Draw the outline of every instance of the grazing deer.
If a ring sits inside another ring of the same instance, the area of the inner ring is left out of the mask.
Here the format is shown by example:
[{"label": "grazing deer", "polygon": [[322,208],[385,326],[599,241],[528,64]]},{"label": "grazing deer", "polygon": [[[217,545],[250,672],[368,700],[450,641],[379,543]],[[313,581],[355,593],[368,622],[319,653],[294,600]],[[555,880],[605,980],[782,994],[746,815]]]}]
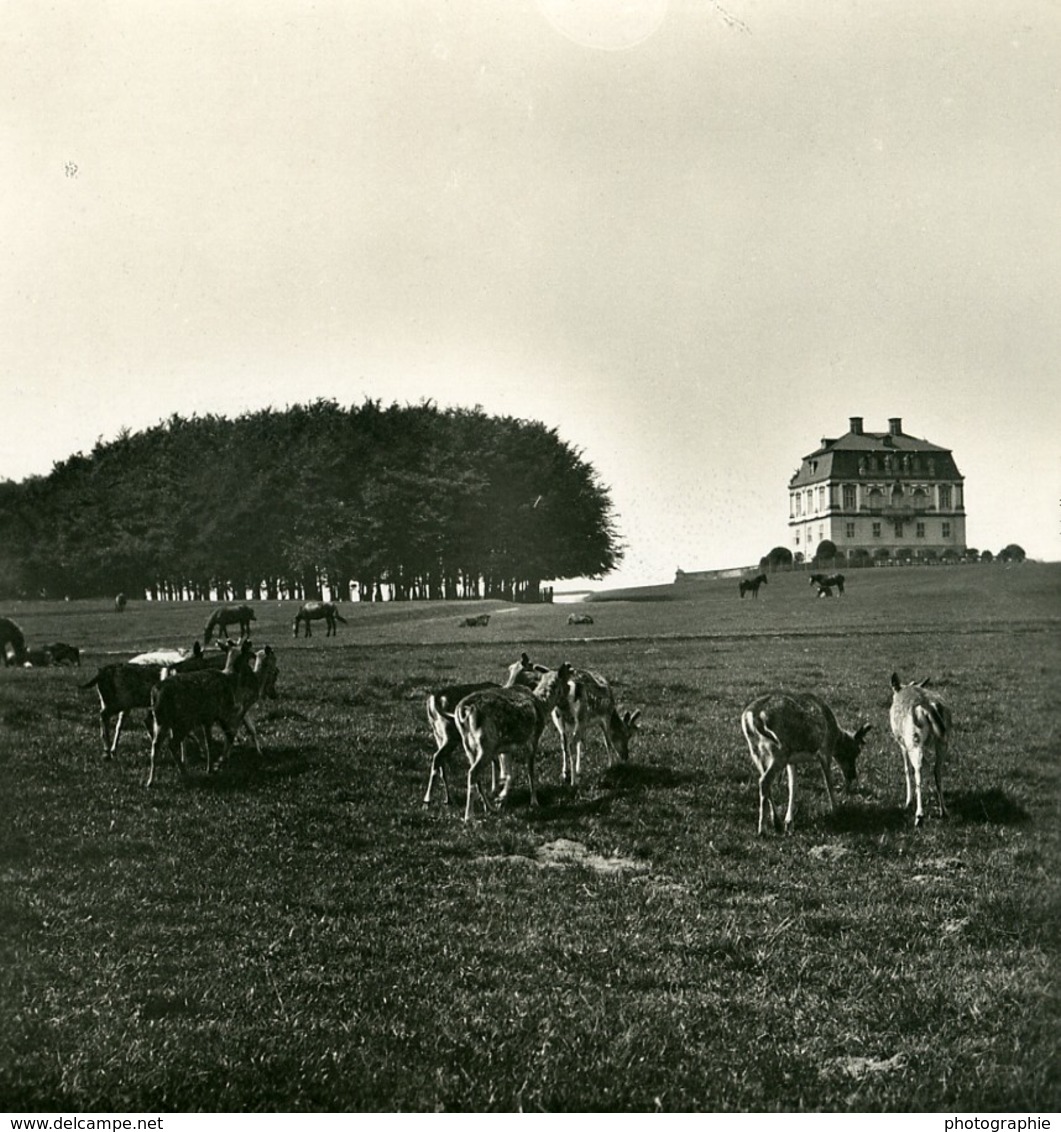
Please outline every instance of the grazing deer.
[{"label": "grazing deer", "polygon": [[488,626],[490,619],[490,614],[478,614],[480,615],[470,616],[462,619],[459,624],[461,628],[466,628],[483,627]]},{"label": "grazing deer", "polygon": [[590,625],[594,624],[594,620],[591,615],[584,613],[570,613],[567,619],[567,625]]},{"label": "grazing deer", "polygon": [[552,719],[560,737],[562,754],[562,780],[577,788],[587,733],[593,724],[598,724],[602,731],[609,756],[609,765],[628,759],[630,741],[638,726],[641,710],[620,715],[616,707],[613,692],[606,678],[593,671],[573,669],[564,694],[552,712]]},{"label": "grazing deer", "polygon": [[552,710],[558,702],[571,675],[570,665],[563,663],[557,671],[543,671],[532,693],[518,687],[488,688],[472,692],[459,702],[454,711],[454,721],[460,734],[468,761],[468,781],[464,821],[470,820],[475,793],[486,809],[490,808],[483,793],[481,779],[486,768],[498,763],[501,768],[502,787],[496,803],[498,807],[505,803],[511,783],[506,757],[526,756],[530,786],[530,804],[538,806],[534,764],[542,732]]},{"label": "grazing deer", "polygon": [[769,583],[766,574],[760,574],[750,579],[741,580],[739,584],[739,592],[742,600],[746,593],[750,591],[754,599],[758,597],[759,590],[762,585]]},{"label": "grazing deer", "polygon": [[759,835],[766,834],[767,812],[775,828],[778,821],[770,794],[774,782],[783,769],[788,773],[788,805],[784,825],[786,833],[791,832],[794,818],[795,762],[813,759],[820,765],[831,807],[835,811],[836,801],[830,776],[829,760],[836,759],[849,790],[857,776],[856,760],[871,724],[863,724],[852,735],[841,730],[831,709],[819,696],[809,693],[791,693],[776,691],[756,698],[742,712],[741,725],[752,759],[759,771]]},{"label": "grazing deer", "polygon": [[941,774],[952,726],[951,711],[937,695],[924,689],[928,680],[902,685],[897,674],[891,676],[893,696],[890,712],[891,731],[902,753],[906,790],[905,808],[909,808],[916,795],[915,826],[920,826],[924,818],[922,799],[922,769],[929,756],[933,757],[933,774],[940,818],[946,817],[947,813],[942,790]]},{"label": "grazing deer", "polygon": [[127,599],[125,593],[118,593],[114,600],[114,608],[116,613],[122,613],[125,611],[127,604]]}]

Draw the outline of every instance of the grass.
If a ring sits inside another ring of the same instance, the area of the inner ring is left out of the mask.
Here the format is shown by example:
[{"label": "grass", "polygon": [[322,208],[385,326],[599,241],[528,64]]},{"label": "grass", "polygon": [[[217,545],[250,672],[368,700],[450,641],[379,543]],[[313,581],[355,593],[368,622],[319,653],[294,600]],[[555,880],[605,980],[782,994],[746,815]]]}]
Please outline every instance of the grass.
[{"label": "grass", "polygon": [[[9,1111],[858,1110],[1050,1111],[1058,1109],[1058,627],[1061,566],[1028,567],[862,571],[843,600],[815,600],[801,575],[774,578],[756,602],[737,599],[735,582],[690,584],[682,601],[594,604],[594,626],[566,627],[567,608],[477,604],[496,613],[486,629],[460,629],[461,605],[351,606],[337,639],[291,640],[292,607],[258,603],[257,640],[280,650],[280,699],[259,713],[264,758],[243,740],[221,776],[182,783],[171,763],[145,791],[147,738],[137,725],[127,731],[115,766],[99,762],[95,693],[77,689],[98,663],[154,645],[188,644],[206,619],[206,607],[134,603],[119,617],[103,602],[7,606],[34,646],[59,638],[87,648],[86,669],[0,670],[0,761],[5,777],[1,851],[0,1095]],[[629,764],[607,768],[595,738],[578,794],[560,786],[556,736],[543,741],[541,808],[531,811],[522,773],[507,812],[465,827],[459,774],[453,806],[420,807],[431,744],[422,705],[426,689],[450,681],[496,678],[525,647],[537,661],[587,664],[610,675],[624,707],[642,707],[645,721]],[[832,815],[816,774],[799,774],[794,835],[756,838],[756,787],[737,719],[744,703],[770,686],[814,688],[832,703],[843,726],[872,722],[856,796]],[[952,816],[915,831],[903,810],[902,764],[886,730],[891,670],[908,679],[929,675],[951,704],[958,729],[944,783]],[[546,850],[563,838],[589,854],[554,860]]]}]

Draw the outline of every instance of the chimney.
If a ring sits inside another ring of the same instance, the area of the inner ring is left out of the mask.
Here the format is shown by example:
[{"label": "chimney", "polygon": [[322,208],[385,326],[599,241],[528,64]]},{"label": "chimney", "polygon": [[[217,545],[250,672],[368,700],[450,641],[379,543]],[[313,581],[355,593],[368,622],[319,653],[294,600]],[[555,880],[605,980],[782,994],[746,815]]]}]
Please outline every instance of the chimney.
[{"label": "chimney", "polygon": [[902,435],[902,418],[889,418],[889,429],[890,435],[895,436]]},{"label": "chimney", "polygon": [[863,417],[850,417],[850,432],[855,435],[863,435]]}]

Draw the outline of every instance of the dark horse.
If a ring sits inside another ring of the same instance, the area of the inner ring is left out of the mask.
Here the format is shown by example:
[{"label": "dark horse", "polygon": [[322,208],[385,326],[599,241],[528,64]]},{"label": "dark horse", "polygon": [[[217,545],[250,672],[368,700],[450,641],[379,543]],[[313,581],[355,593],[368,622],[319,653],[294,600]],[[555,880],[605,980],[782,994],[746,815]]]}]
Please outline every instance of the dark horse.
[{"label": "dark horse", "polygon": [[752,596],[757,598],[761,585],[768,584],[768,580],[766,574],[759,574],[753,578],[741,580],[739,584],[739,589],[741,600],[747,592],[751,592]]},{"label": "dark horse", "polygon": [[2,655],[4,666],[21,666],[24,662],[26,655],[26,646],[23,632],[15,622],[7,618],[0,618],[0,655]]},{"label": "dark horse", "polygon": [[294,636],[298,638],[300,623],[304,623],[306,637],[312,636],[311,625],[312,620],[326,620],[326,636],[336,635],[337,631],[336,621],[345,624],[346,620],[340,615],[334,602],[309,601],[304,603],[296,614],[293,625]]},{"label": "dark horse", "polygon": [[114,603],[115,612],[122,613],[125,611],[127,603],[126,595],[123,593],[118,593],[115,598]]},{"label": "dark horse", "polygon": [[204,630],[204,644],[209,643],[216,627],[219,631],[219,637],[223,632],[225,639],[229,638],[228,625],[239,623],[241,640],[248,637],[251,631],[251,622],[256,619],[253,609],[243,603],[239,605],[223,605],[215,609],[206,623]]},{"label": "dark horse", "polygon": [[840,595],[844,595],[844,578],[843,574],[825,575],[820,573],[810,574],[809,583],[819,587],[819,596],[832,597],[832,589],[837,589]]}]

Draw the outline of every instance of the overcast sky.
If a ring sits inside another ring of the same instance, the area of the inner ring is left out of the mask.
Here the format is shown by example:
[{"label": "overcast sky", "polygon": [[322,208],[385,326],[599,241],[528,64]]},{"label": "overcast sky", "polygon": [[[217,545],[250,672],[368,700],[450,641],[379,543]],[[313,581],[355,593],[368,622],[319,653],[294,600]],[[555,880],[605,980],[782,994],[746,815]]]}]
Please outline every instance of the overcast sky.
[{"label": "overcast sky", "polygon": [[324,398],[470,405],[543,421],[580,450],[610,488],[628,557],[607,585],[669,581],[675,572],[749,563],[788,539],[787,482],[803,456],[859,415],[870,432],[901,416],[906,431],[952,449],[966,481],[968,543],[993,550],[1016,540],[1034,557],[1061,558],[1058,360],[1061,356],[1061,6],[1054,0],[247,0],[211,4],[182,0],[8,0],[0,33],[0,148],[3,269],[0,273],[0,477],[19,480],[126,428],[145,429],[175,412],[227,414]]}]

